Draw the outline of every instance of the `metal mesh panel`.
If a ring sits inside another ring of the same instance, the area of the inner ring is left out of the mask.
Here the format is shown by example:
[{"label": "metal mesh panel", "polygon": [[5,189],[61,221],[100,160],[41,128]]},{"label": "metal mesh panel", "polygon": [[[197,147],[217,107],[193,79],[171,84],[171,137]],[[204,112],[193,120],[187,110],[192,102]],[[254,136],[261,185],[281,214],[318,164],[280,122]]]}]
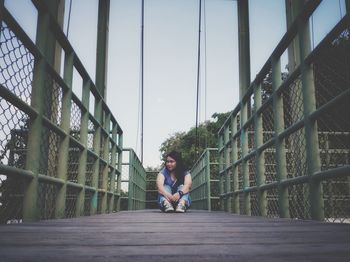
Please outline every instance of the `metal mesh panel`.
[{"label": "metal mesh panel", "polygon": [[262,92],[262,104],[263,104],[271,97],[273,93],[272,81],[271,72],[272,74],[272,70],[270,67],[269,72],[268,74],[267,74],[262,82],[261,88]]},{"label": "metal mesh panel", "polygon": [[110,167],[108,167],[108,181],[107,190],[110,191],[114,191],[115,185],[115,175],[114,170]]},{"label": "metal mesh panel", "polygon": [[289,202],[289,207],[290,217],[292,218],[305,219],[309,219],[311,218],[310,213],[309,190],[309,185],[307,184],[299,184],[295,185],[292,185],[288,186]]},{"label": "metal mesh panel", "polygon": [[305,140],[304,129],[302,128],[291,134],[285,139],[286,150],[287,168],[287,177],[289,178],[301,176],[306,175],[307,164],[306,159],[306,144]]},{"label": "metal mesh panel", "polygon": [[255,155],[248,160],[249,176],[249,186],[252,187],[257,185],[256,178],[256,157]]},{"label": "metal mesh panel", "polygon": [[49,75],[46,75],[45,83],[44,98],[44,115],[54,123],[59,126],[61,124],[62,118],[62,104],[63,94],[61,86]]},{"label": "metal mesh panel", "polygon": [[240,213],[241,215],[245,215],[246,213],[244,202],[244,195],[246,194],[242,193],[239,193],[239,207]]},{"label": "metal mesh panel", "polygon": [[273,110],[273,106],[271,101],[262,112],[263,130],[263,143],[265,143],[274,137],[275,132],[274,131],[274,127]]},{"label": "metal mesh panel", "polygon": [[124,180],[129,180],[129,165],[122,165],[122,171],[121,175],[122,175],[121,179]]},{"label": "metal mesh panel", "polygon": [[0,37],[0,62],[1,66],[0,77],[0,84],[2,85],[26,103],[29,104],[31,103],[32,84],[33,76],[34,61],[34,57],[18,38],[14,34],[5,23],[2,23]]},{"label": "metal mesh panel", "polygon": [[258,200],[257,191],[252,191],[254,192],[250,192],[250,199],[251,215],[254,216],[260,216],[259,205]]},{"label": "metal mesh panel", "polygon": [[7,165],[20,168],[24,168],[25,166],[27,147],[28,136],[29,116],[21,111],[10,103],[4,99],[0,97],[0,164]]},{"label": "metal mesh panel", "polygon": [[104,194],[102,192],[98,192],[97,207],[97,213],[100,214],[102,213],[102,202]]},{"label": "metal mesh panel", "polygon": [[88,132],[87,143],[87,147],[89,150],[93,150],[94,138],[95,131],[96,129],[94,124],[90,119],[88,122]]},{"label": "metal mesh panel", "polygon": [[246,130],[248,139],[248,152],[250,152],[254,150],[255,148],[254,130],[254,122],[251,124],[250,124]]},{"label": "metal mesh panel", "polygon": [[269,148],[264,151],[264,158],[265,176],[265,183],[271,183],[277,181],[277,165],[275,156],[276,152],[277,151],[273,148]]},{"label": "metal mesh panel", "polygon": [[93,177],[94,169],[95,157],[92,155],[88,153],[87,156],[86,168],[85,179],[85,185],[89,186],[93,186]]},{"label": "metal mesh panel", "polygon": [[241,159],[242,157],[242,151],[241,138],[241,134],[239,134],[235,140],[237,141],[237,160]]},{"label": "metal mesh panel", "polygon": [[81,120],[81,110],[79,106],[73,101],[72,101],[70,117],[70,132],[71,136],[78,140],[80,140],[80,136]]},{"label": "metal mesh panel", "polygon": [[79,148],[75,146],[71,143],[69,147],[68,156],[68,165],[67,176],[67,180],[73,182],[78,183],[79,162],[81,152],[80,148]]},{"label": "metal mesh panel", "polygon": [[56,133],[52,130],[48,129],[47,127],[43,127],[42,136],[40,145],[41,157],[39,163],[39,173],[54,177],[58,176],[57,170],[58,166],[58,159],[59,155],[58,154],[61,142],[61,137]]},{"label": "metal mesh panel", "polygon": [[23,214],[23,206],[24,192],[26,184],[24,179],[20,179],[19,177],[15,176],[7,176],[0,173],[0,224],[9,223],[18,223],[22,222]]},{"label": "metal mesh panel", "polygon": [[[214,181],[210,182],[210,184],[211,196],[215,197],[219,196],[220,192],[219,191],[219,182],[217,181]],[[231,189],[232,191],[232,188]]]},{"label": "metal mesh panel", "polygon": [[101,161],[99,165],[99,169],[98,184],[98,188],[102,189],[104,185],[103,184],[103,171],[105,167],[105,164],[102,162]]},{"label": "metal mesh panel", "polygon": [[111,208],[110,202],[111,204],[112,198],[112,194],[107,194],[107,208],[106,212],[109,213],[110,213],[114,210]]},{"label": "metal mesh panel", "polygon": [[154,181],[146,181],[146,184],[147,190],[157,190],[156,182]]},{"label": "metal mesh panel", "polygon": [[296,79],[290,84],[290,85],[283,90],[282,94],[283,102],[284,120],[285,128],[288,128],[290,126],[303,118],[303,101],[302,88],[301,81],[300,77]]},{"label": "metal mesh panel", "polygon": [[326,103],[350,87],[350,53],[349,30],[345,29],[342,33],[325,46],[323,48],[320,53],[316,56],[313,64],[316,94],[316,106],[319,107]]},{"label": "metal mesh panel", "polygon": [[65,216],[67,218],[71,218],[76,216],[77,202],[78,197],[79,193],[79,189],[74,188],[70,187],[67,187],[66,197]]},{"label": "metal mesh panel", "polygon": [[108,159],[108,163],[111,164],[112,164],[112,151],[113,145],[111,141],[109,141],[108,146],[109,144],[109,148],[108,153],[109,151]]},{"label": "metal mesh panel", "polygon": [[58,192],[59,186],[52,184],[40,182],[39,184],[38,195],[38,208],[40,211],[40,220],[52,219],[55,215],[56,200]]},{"label": "metal mesh panel", "polygon": [[322,186],[323,184],[323,193],[325,212],[325,220],[329,222],[341,222],[341,223],[345,222],[350,223],[350,178],[348,175],[347,177],[337,178],[336,179],[323,181]]},{"label": "metal mesh panel", "polygon": [[240,163],[237,167],[238,183],[238,190],[244,189],[243,188],[243,172],[242,163]]},{"label": "metal mesh panel", "polygon": [[277,218],[279,217],[279,207],[278,194],[278,190],[277,188],[273,188],[266,191],[267,203],[267,215],[268,217]]},{"label": "metal mesh panel", "polygon": [[100,150],[99,154],[102,159],[104,157],[105,143],[105,139],[106,139],[103,133],[101,136],[100,149]]},{"label": "metal mesh panel", "polygon": [[85,194],[84,207],[84,216],[86,216],[90,215],[92,202],[93,195],[93,191],[85,190]]},{"label": "metal mesh panel", "polygon": [[317,119],[318,131],[319,144],[321,161],[321,166],[322,170],[326,170],[350,164],[350,121],[349,117],[347,113],[350,112],[350,104],[347,100],[337,104],[337,108],[332,108],[323,114]]},{"label": "metal mesh panel", "polygon": [[248,119],[253,115],[254,111],[254,103],[255,103],[254,99],[254,95],[252,93],[249,99],[246,104],[247,104],[247,119]]}]

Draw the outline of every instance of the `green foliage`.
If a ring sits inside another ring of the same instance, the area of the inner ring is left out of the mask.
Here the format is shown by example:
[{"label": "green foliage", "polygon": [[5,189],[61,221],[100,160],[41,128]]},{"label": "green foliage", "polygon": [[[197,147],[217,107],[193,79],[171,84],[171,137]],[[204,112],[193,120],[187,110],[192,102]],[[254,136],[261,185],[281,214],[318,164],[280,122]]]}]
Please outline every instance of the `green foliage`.
[{"label": "green foliage", "polygon": [[207,121],[199,125],[197,132],[198,132],[198,137],[199,143],[198,150],[196,150],[196,128],[192,127],[189,131],[185,132],[177,132],[164,141],[161,145],[160,150],[162,157],[163,162],[166,154],[171,151],[174,150],[181,152],[186,166],[189,170],[193,165],[197,159],[203,151],[207,148],[216,148],[218,139],[217,134],[219,130],[231,112],[225,113],[216,113],[212,115],[212,121]]}]

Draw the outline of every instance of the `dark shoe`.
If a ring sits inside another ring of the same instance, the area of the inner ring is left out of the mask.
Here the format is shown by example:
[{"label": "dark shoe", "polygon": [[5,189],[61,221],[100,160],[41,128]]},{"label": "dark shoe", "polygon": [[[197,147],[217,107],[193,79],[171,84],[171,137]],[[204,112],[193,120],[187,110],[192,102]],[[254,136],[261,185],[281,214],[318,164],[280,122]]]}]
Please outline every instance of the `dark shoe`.
[{"label": "dark shoe", "polygon": [[164,212],[168,213],[173,212],[174,212],[174,209],[172,205],[166,200],[164,200],[163,203],[163,208]]}]

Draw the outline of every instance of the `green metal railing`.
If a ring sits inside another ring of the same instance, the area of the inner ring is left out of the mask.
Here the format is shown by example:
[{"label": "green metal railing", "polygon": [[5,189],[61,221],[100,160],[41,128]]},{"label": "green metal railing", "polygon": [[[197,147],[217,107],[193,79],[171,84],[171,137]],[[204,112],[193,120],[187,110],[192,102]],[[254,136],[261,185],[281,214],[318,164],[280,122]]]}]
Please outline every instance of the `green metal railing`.
[{"label": "green metal railing", "polygon": [[133,149],[125,148],[123,150],[123,157],[124,159],[122,165],[123,165],[122,172],[122,191],[121,202],[122,210],[137,210],[146,208],[146,172],[139,159]]},{"label": "green metal railing", "polygon": [[157,200],[158,196],[158,192],[156,184],[156,180],[157,176],[160,171],[147,171],[146,174],[146,208],[149,209],[157,209],[158,207]]},{"label": "green metal railing", "polygon": [[215,210],[219,210],[219,191],[218,160],[218,150],[214,148],[207,148],[202,154],[194,165],[191,170],[192,180],[192,189],[190,193],[191,195],[192,204],[191,208],[196,209]]},{"label": "green metal railing", "polygon": [[[347,114],[350,110],[350,64],[349,13],[340,21],[315,49],[311,50],[309,27],[309,19],[321,1],[308,1],[300,14],[290,26],[288,30],[241,100],[219,132],[220,193],[222,210],[247,215],[323,220],[331,222],[343,222],[350,220],[350,119]],[[298,48],[300,53],[296,60],[296,67],[287,74],[281,74],[281,57],[294,43]]]},{"label": "green metal railing", "polygon": [[[116,211],[119,207],[119,198],[123,132],[100,93],[103,88],[94,84],[51,12],[53,1],[36,1],[32,1],[38,12],[37,40],[34,44],[13,17],[4,6],[4,1],[0,1],[0,19],[1,23],[0,42],[0,209],[0,223],[22,220],[28,221],[44,219],[71,217]],[[82,80],[82,86],[74,86],[73,75],[74,69]],[[61,77],[60,57],[64,57],[64,70]],[[71,90],[73,90],[81,90],[81,98]]]}]

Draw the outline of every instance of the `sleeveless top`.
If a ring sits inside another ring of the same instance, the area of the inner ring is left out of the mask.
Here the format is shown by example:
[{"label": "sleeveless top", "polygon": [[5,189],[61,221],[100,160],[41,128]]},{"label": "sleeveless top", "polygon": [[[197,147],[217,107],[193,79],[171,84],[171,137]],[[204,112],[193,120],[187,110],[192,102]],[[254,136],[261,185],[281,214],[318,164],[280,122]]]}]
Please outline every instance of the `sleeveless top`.
[{"label": "sleeveless top", "polygon": [[[171,187],[173,193],[175,193],[177,190],[178,186],[182,185],[185,182],[177,180],[173,180],[170,173],[167,168],[163,168],[160,172],[164,177],[164,185],[167,185]],[[188,175],[190,175],[191,174],[187,171],[185,171],[183,175],[183,178]]]}]

